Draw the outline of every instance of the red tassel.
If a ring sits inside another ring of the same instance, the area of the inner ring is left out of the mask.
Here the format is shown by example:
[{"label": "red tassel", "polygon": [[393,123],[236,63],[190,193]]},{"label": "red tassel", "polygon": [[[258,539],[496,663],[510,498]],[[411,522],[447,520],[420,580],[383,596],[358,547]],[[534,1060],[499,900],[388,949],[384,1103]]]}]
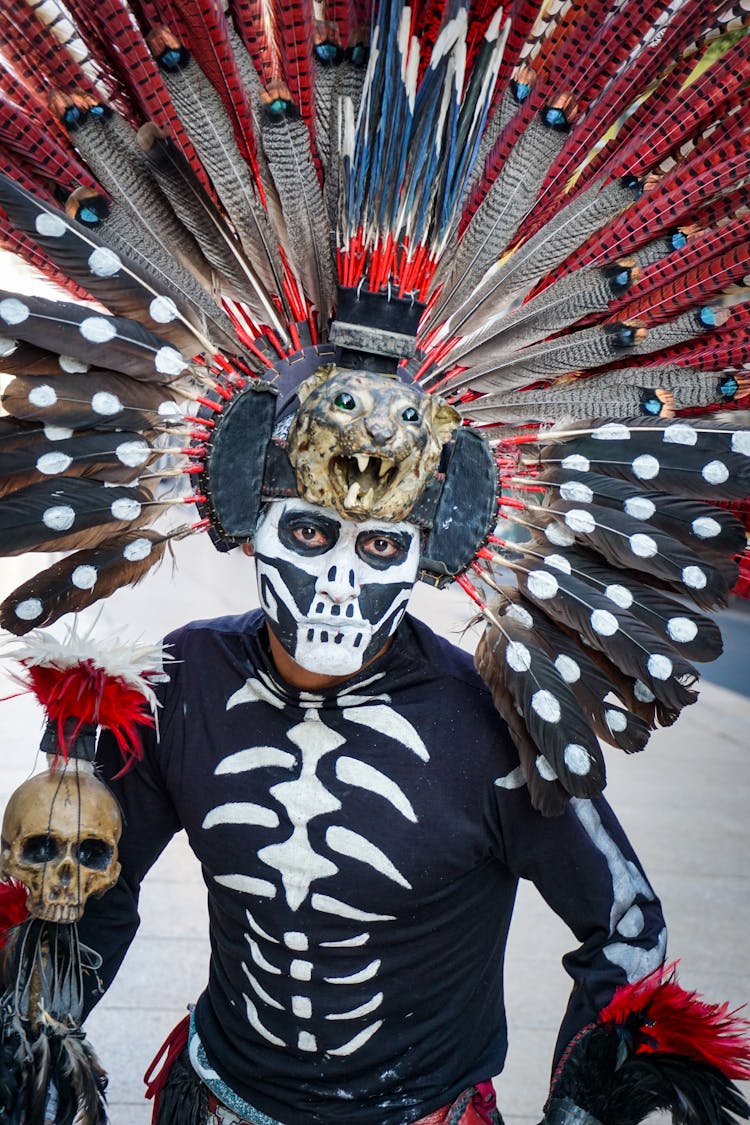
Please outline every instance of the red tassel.
[{"label": "red tassel", "polygon": [[13,879],[6,882],[0,882],[0,950],[4,947],[9,936],[10,930],[24,922],[29,915],[26,907],[27,893],[27,888],[21,883]]},{"label": "red tassel", "polygon": [[666,1053],[681,1056],[713,1066],[729,1079],[743,1080],[750,1078],[750,1022],[737,1016],[736,1011],[729,1011],[728,1004],[707,1004],[697,993],[683,990],[676,980],[675,971],[677,962],[656,970],[641,980],[618,989],[609,1005],[601,1013],[599,1022],[624,1024],[638,1018],[643,1021],[635,1054]]},{"label": "red tassel", "polygon": [[[66,761],[69,747],[83,725],[94,724],[110,730],[127,765],[143,756],[138,730],[140,726],[153,727],[155,723],[143,693],[121,678],[109,674],[90,660],[84,660],[76,664],[63,668],[40,665],[26,665],[24,671],[25,680],[44,708],[50,721],[56,723],[59,743]],[[72,718],[78,720],[73,733],[65,737],[64,730],[66,721]]]}]

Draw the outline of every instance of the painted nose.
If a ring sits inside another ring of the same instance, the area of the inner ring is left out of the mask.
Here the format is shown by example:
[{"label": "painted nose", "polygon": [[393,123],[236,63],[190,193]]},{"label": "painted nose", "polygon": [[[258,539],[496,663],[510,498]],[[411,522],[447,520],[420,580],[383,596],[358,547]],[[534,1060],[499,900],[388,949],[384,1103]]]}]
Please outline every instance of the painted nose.
[{"label": "painted nose", "polygon": [[389,441],[395,434],[395,424],[391,419],[376,415],[365,419],[365,427],[375,443],[382,445]]},{"label": "painted nose", "polygon": [[316,592],[327,597],[333,602],[338,604],[358,598],[360,593],[360,586],[353,567],[334,565],[330,567],[325,576],[320,578],[317,583]]}]

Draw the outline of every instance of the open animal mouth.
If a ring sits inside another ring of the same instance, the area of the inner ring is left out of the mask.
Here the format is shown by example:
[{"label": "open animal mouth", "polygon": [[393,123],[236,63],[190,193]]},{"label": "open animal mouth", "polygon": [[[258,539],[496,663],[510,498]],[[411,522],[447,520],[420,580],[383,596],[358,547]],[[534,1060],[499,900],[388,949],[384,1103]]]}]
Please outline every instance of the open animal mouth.
[{"label": "open animal mouth", "polygon": [[390,459],[374,454],[361,453],[351,457],[337,456],[332,459],[330,471],[333,482],[340,494],[344,496],[343,504],[348,509],[360,509],[368,511],[389,491],[399,472],[398,464]]}]

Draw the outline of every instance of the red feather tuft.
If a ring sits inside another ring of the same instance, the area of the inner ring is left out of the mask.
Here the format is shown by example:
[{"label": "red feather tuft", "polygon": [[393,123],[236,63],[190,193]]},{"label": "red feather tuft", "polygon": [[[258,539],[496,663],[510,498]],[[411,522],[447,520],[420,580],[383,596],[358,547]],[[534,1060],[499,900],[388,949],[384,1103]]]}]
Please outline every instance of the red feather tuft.
[{"label": "red feather tuft", "polygon": [[0,950],[4,947],[8,939],[10,930],[24,922],[28,916],[26,905],[28,890],[23,884],[11,878],[8,882],[0,881]]},{"label": "red feather tuft", "polygon": [[[90,660],[86,659],[64,668],[52,667],[48,665],[25,665],[22,677],[44,708],[50,721],[56,723],[59,743],[66,761],[69,747],[82,727],[87,724],[94,724],[110,730],[115,738],[126,765],[140,759],[142,751],[138,730],[139,726],[154,727],[154,720],[143,693],[120,677],[110,674]],[[73,732],[65,734],[65,724],[70,719],[77,720]]]},{"label": "red feather tuft", "polygon": [[638,1033],[637,1054],[668,1053],[713,1066],[728,1079],[750,1079],[750,1023],[728,1009],[728,1004],[708,1004],[697,993],[684,990],[676,981],[675,971],[677,962],[656,970],[641,980],[618,989],[609,1005],[600,1014],[600,1023],[632,1024],[634,1019],[643,1021]]}]

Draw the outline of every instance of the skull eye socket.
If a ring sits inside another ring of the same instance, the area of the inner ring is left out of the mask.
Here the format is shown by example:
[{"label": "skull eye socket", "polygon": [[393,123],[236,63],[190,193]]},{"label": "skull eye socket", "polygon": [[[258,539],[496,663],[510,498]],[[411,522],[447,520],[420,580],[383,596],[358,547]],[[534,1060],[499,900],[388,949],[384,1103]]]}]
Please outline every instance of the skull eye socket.
[{"label": "skull eye socket", "polygon": [[418,423],[420,420],[420,416],[418,411],[413,407],[411,406],[404,409],[401,416],[403,421],[411,423]]},{"label": "skull eye socket", "polygon": [[45,834],[30,837],[24,842],[21,852],[22,862],[35,865],[47,863],[56,859],[59,853],[59,846],[56,840],[50,836]]},{"label": "skull eye socket", "polygon": [[93,870],[106,870],[113,855],[113,848],[105,842],[91,837],[80,842],[78,846],[78,858],[80,865]]},{"label": "skull eye socket", "polygon": [[342,410],[351,411],[355,409],[356,405],[356,401],[353,396],[346,392],[341,392],[334,398],[334,406]]}]

